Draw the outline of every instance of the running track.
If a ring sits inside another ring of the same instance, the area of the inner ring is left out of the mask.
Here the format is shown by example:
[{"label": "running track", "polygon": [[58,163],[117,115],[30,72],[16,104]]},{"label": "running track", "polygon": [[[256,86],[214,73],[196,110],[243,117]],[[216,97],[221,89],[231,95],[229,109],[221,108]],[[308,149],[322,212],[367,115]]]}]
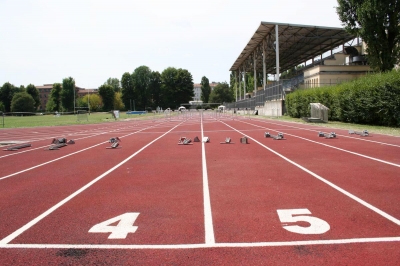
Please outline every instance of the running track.
[{"label": "running track", "polygon": [[[7,265],[231,265],[400,265],[400,138],[377,134],[367,137],[348,135],[345,130],[335,130],[338,139],[318,138],[318,131],[328,130],[317,126],[269,120],[252,119],[196,112],[162,119],[75,126],[14,129],[0,130],[0,141],[29,141],[33,146],[16,151],[0,151],[0,265]],[[76,144],[53,151],[46,150],[53,137],[64,137],[75,140]],[[210,143],[195,142],[191,145],[177,145],[179,137],[193,138],[208,136]],[[117,135],[121,140],[120,149],[107,149],[109,139]],[[263,137],[265,132],[285,134],[285,140],[275,140]],[[219,144],[229,136],[235,144]],[[239,139],[247,136],[249,144],[241,144]]]}]

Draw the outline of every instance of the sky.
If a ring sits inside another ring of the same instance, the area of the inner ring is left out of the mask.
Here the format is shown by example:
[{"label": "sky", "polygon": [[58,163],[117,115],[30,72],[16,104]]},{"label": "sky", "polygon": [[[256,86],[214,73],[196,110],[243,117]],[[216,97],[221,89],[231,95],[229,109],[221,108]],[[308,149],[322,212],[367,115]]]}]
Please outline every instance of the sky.
[{"label": "sky", "polygon": [[61,83],[64,78],[73,77],[77,86],[83,88],[98,88],[110,77],[120,79],[125,72],[132,73],[138,66],[147,65],[151,70],[160,72],[169,67],[186,69],[192,74],[194,83],[200,83],[203,76],[207,77],[210,82],[229,82],[230,68],[242,51],[262,21],[295,24],[334,27],[342,27],[335,8],[338,4],[336,0],[250,0],[243,1],[213,0],[192,1],[188,0],[158,0],[93,0],[0,0],[0,87],[7,81],[16,86],[32,84],[37,86],[45,84]]}]

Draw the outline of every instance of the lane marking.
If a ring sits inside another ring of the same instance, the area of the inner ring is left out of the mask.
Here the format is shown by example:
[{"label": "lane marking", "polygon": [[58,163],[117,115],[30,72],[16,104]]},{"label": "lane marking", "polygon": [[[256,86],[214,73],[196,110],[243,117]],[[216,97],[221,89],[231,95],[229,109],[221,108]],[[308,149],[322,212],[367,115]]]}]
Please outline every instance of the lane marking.
[{"label": "lane marking", "polygon": [[[208,179],[207,164],[206,160],[205,143],[201,140],[202,145],[202,163],[203,183],[203,187],[204,209],[204,213],[205,235],[205,243],[207,244],[211,244],[215,243],[215,238],[214,234],[212,217],[211,204],[209,186]],[[201,116],[201,139],[202,140],[204,136],[203,125],[203,120]]]},{"label": "lane marking", "polygon": [[193,244],[147,245],[122,245],[114,244],[116,245],[104,244],[0,244],[0,248],[6,248],[10,249],[14,248],[33,249],[68,249],[72,248],[77,249],[191,249],[214,248],[240,248],[263,247],[277,247],[292,246],[315,245],[326,245],[349,244],[365,243],[400,242],[400,237],[378,237],[376,238],[357,238],[345,239],[323,240],[288,241],[242,243],[224,243],[202,244]]},{"label": "lane marking", "polygon": [[[26,172],[40,167],[46,165],[60,160],[71,156],[82,152],[93,148],[103,144],[108,143],[108,141],[105,141],[94,145],[77,151],[60,157],[32,167],[22,170],[6,176],[0,177],[0,181],[7,178]],[[136,134],[141,131],[152,128],[153,127],[148,127],[132,133],[125,135],[120,138],[122,138],[135,134]],[[49,146],[44,146],[47,147]]]},{"label": "lane marking", "polygon": [[320,176],[304,167],[296,163],[288,158],[277,152],[268,147],[255,139],[247,135],[227,124],[221,121],[220,122],[233,129],[237,132],[247,137],[266,149],[290,163],[302,170],[313,176],[319,180],[330,186],[340,192],[344,194],[354,200],[373,211],[387,219],[398,225],[400,225],[400,220],[399,220],[385,212],[370,204],[345,190],[329,181]]},{"label": "lane marking", "polygon": [[183,121],[163,134],[147,144],[121,162],[102,174],[78,190],[46,211],[34,219],[29,222],[25,225],[1,240],[0,241],[0,246],[8,243],[36,224],[40,221],[72,199],[87,189],[107,175],[115,170],[121,166],[141,152],[149,146],[164,136],[183,123]]},{"label": "lane marking", "polygon": [[[365,158],[383,163],[397,167],[400,167],[400,164],[398,164],[387,161],[373,157],[354,152],[340,148],[334,146],[319,142],[315,141],[305,138],[288,133],[285,132],[285,135],[291,136],[297,138],[311,142],[317,144],[325,146],[331,148],[348,153]],[[242,122],[256,127],[258,127],[270,130],[276,131],[276,130],[261,126],[253,124],[246,122]]]}]

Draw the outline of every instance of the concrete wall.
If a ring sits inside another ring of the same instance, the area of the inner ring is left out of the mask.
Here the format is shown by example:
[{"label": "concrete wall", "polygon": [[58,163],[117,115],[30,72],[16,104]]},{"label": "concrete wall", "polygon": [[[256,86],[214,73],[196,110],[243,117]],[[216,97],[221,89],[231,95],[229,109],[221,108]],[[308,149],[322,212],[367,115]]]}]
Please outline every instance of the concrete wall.
[{"label": "concrete wall", "polygon": [[262,107],[257,107],[254,109],[258,110],[258,115],[271,116],[282,116],[282,100],[279,100],[275,101],[271,101],[265,102],[264,106]]}]

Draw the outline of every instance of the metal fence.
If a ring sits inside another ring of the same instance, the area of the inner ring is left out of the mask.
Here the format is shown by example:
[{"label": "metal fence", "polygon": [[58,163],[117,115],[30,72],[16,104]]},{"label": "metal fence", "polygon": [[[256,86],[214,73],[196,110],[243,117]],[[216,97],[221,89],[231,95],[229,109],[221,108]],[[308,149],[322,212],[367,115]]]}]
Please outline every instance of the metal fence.
[{"label": "metal fence", "polygon": [[265,102],[269,101],[284,100],[287,94],[294,91],[298,89],[305,89],[319,87],[336,85],[350,80],[344,79],[334,79],[324,80],[317,83],[311,83],[305,84],[304,79],[304,74],[302,74],[297,76],[290,79],[284,79],[273,83],[267,84],[265,90],[259,90],[254,97],[239,100],[235,102],[231,103],[223,103],[229,109],[237,108],[241,109],[254,110],[256,106],[264,106]]},{"label": "metal fence", "polygon": [[292,86],[291,84],[292,80],[282,80],[269,84],[267,84],[265,90],[259,90],[254,97],[239,100],[233,103],[223,103],[229,109],[236,108],[243,109],[254,110],[256,106],[263,106],[266,101],[282,100],[285,96],[285,91]]}]

